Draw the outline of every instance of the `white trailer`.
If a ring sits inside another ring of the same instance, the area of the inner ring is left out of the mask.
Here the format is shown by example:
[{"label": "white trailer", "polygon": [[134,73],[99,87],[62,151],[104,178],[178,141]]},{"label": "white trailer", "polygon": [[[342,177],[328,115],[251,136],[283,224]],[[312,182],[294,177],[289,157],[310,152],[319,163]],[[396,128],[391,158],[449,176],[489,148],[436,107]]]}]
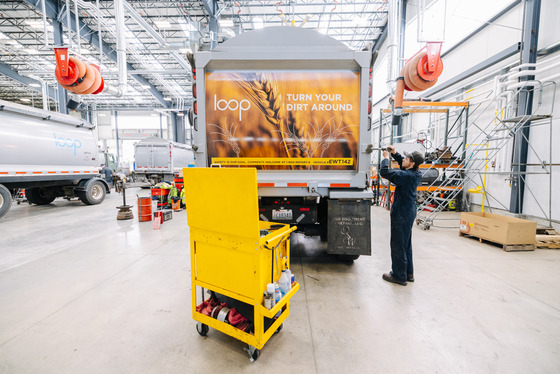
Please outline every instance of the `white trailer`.
[{"label": "white trailer", "polygon": [[181,175],[182,169],[194,163],[194,158],[192,149],[190,145],[178,143],[157,137],[150,137],[138,142],[135,146],[135,177],[137,181],[144,182],[148,182],[153,185],[161,181],[166,180],[173,182],[174,176]]},{"label": "white trailer", "polygon": [[74,117],[28,107],[0,100],[0,217],[7,213],[11,205],[12,195],[19,189],[25,189],[25,194],[29,203],[40,205],[50,204],[56,197],[77,197],[87,205],[99,204],[104,200],[109,187],[105,181],[99,177],[99,170],[97,140],[94,126],[87,121]]},{"label": "white trailer", "polygon": [[271,27],[239,34],[211,51],[198,52],[195,56],[196,82],[193,127],[193,149],[195,153],[195,166],[202,167],[218,164],[223,167],[254,167],[258,169],[259,207],[261,219],[297,225],[299,231],[328,241],[328,253],[343,255],[350,259],[371,254],[370,208],[373,194],[370,188],[370,163],[372,144],[370,109],[372,52],[366,51],[352,51],[339,41],[310,29],[282,27]]}]

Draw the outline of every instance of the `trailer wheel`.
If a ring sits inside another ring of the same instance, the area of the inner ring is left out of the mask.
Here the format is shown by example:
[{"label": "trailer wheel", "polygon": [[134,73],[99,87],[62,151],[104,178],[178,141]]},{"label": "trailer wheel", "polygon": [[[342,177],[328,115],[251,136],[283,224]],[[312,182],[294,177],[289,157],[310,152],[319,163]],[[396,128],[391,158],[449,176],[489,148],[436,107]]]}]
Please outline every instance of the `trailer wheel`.
[{"label": "trailer wheel", "polygon": [[360,257],[360,255],[340,255],[340,259],[345,262],[352,263]]},{"label": "trailer wheel", "polygon": [[82,202],[87,205],[95,205],[99,204],[104,201],[106,194],[106,190],[104,184],[98,180],[92,179],[86,183],[84,187],[86,191],[77,191],[77,195]]},{"label": "trailer wheel", "polygon": [[25,192],[28,202],[38,205],[45,205],[49,204],[54,201],[56,197],[54,196],[50,196],[45,194],[45,190],[40,188],[33,188],[29,189],[26,189]]},{"label": "trailer wheel", "polygon": [[10,191],[5,187],[2,185],[0,185],[0,217],[1,217],[7,213],[11,207],[11,201],[12,203]]}]

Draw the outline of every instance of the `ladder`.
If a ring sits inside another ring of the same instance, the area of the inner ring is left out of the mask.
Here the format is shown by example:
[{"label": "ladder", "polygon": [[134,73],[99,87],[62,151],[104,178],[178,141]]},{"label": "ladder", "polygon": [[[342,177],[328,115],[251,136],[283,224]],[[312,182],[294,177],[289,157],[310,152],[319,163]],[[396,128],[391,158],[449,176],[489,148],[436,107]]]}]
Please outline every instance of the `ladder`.
[{"label": "ladder", "polygon": [[[467,183],[471,181],[485,173],[490,174],[494,173],[485,171],[488,164],[507,144],[514,136],[524,136],[519,130],[526,126],[530,126],[532,122],[545,120],[552,121],[552,115],[533,114],[505,119],[500,119],[501,115],[516,100],[520,90],[518,90],[496,115],[490,121],[483,125],[479,125],[479,118],[501,98],[498,96],[488,102],[477,118],[465,127],[463,136],[456,137],[456,148],[454,154],[461,150],[462,157],[440,169],[441,173],[435,181],[428,186],[426,197],[418,207],[416,223],[425,230],[429,229],[437,215],[447,207],[454,200],[456,201]],[[470,144],[466,144],[467,130],[479,130],[469,138]],[[428,169],[443,163],[440,155]],[[484,194],[484,183],[482,183]],[[533,112],[537,111],[539,106]]]}]

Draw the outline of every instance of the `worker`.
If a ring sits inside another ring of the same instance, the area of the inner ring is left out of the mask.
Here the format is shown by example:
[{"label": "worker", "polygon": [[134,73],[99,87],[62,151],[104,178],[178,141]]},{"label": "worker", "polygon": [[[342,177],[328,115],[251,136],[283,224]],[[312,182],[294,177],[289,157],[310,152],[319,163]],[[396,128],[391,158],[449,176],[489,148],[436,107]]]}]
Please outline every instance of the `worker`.
[{"label": "worker", "polygon": [[[396,186],[390,214],[391,218],[391,235],[390,239],[392,266],[392,272],[383,274],[382,278],[386,281],[404,286],[409,282],[414,282],[413,262],[411,241],[412,229],[416,216],[416,190],[421,181],[421,173],[418,169],[424,161],[424,157],[420,152],[404,153],[404,159],[392,145],[383,150],[383,159],[381,164],[380,175],[391,182]],[[401,169],[389,169],[389,160],[390,153]]]},{"label": "worker", "polygon": [[101,164],[101,168],[100,173],[101,173],[108,184],[109,185],[109,189],[108,193],[110,193],[110,191],[113,186],[113,173],[112,169],[105,165],[106,164]]}]

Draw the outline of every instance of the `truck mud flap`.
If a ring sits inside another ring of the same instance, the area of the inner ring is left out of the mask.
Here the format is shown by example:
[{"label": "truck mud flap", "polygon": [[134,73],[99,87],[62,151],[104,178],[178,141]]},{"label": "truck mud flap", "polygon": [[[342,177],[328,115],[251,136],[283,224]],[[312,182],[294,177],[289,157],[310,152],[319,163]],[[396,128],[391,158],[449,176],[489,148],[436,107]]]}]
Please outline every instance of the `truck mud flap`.
[{"label": "truck mud flap", "polygon": [[328,199],[328,238],[327,253],[331,254],[350,255],[371,255],[371,200],[346,200]]}]

